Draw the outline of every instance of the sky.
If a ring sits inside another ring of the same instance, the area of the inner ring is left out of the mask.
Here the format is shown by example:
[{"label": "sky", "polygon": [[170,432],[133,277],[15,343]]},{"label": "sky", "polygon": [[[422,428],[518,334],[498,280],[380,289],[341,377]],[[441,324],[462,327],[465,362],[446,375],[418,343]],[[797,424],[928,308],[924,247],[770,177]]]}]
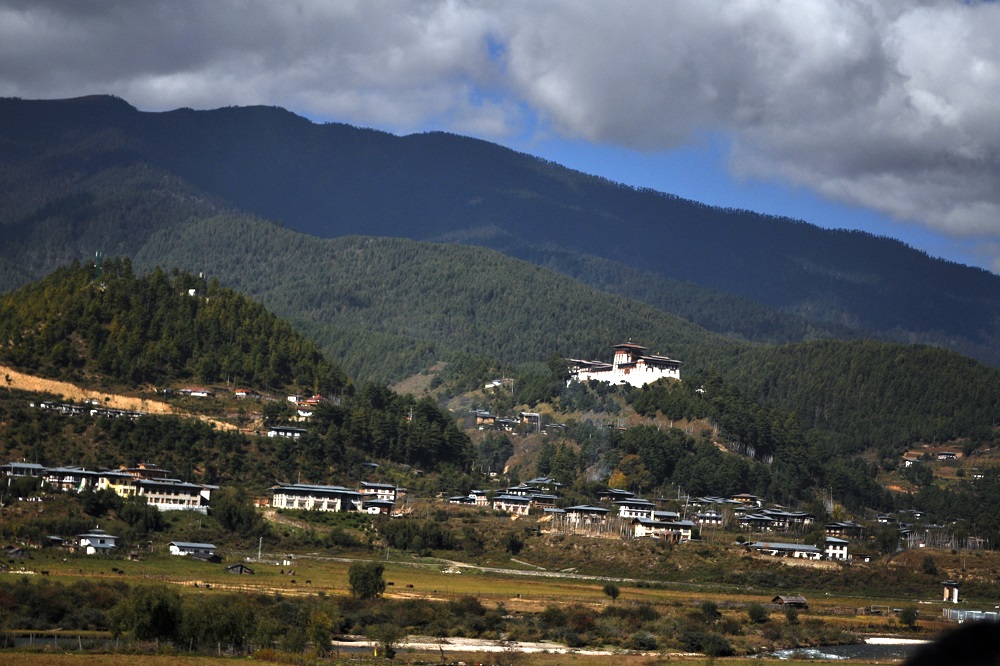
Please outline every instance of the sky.
[{"label": "sky", "polygon": [[84,0],[0,0],[0,96],[60,98],[102,93],[118,95],[144,111],[260,104],[280,106],[318,122],[342,122],[400,133],[440,130],[475,136],[620,182],[651,188],[708,203],[794,217],[826,227],[858,229],[900,239],[928,254],[1000,272],[1000,3],[965,0],[634,0],[623,2],[584,0],[432,1],[424,0],[145,0],[141,2]]}]

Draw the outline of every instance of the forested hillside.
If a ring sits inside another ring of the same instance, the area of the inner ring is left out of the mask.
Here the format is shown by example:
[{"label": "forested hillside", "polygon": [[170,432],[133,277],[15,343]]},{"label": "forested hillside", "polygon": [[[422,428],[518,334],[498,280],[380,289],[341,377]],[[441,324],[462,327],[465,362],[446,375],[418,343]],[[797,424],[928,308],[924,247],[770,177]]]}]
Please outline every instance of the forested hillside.
[{"label": "forested hillside", "polygon": [[[885,338],[943,345],[993,364],[1000,363],[998,327],[1000,279],[986,272],[932,259],[893,240],[854,233],[822,230],[808,224],[741,211],[720,210],[652,191],[637,191],[483,142],[440,133],[401,137],[334,124],[317,125],[279,109],[257,107],[142,114],[121,100],[96,97],[61,101],[0,100],[0,180],[6,194],[0,220],[1,278],[14,285],[42,275],[68,259],[100,249],[109,254],[130,254],[145,244],[152,233],[188,220],[236,208],[321,237],[359,234],[473,242],[564,270],[609,291],[638,297],[659,308],[669,307],[709,328],[751,339],[782,341],[847,334],[844,328]],[[749,300],[741,302],[703,290],[685,298],[684,281]],[[579,262],[596,257],[615,263],[584,269]],[[787,319],[766,312],[774,308],[800,315]],[[733,310],[752,313],[743,324]],[[660,284],[681,290],[667,297]]]},{"label": "forested hillside", "polygon": [[[325,241],[250,219],[223,216],[158,233],[135,259],[141,266],[168,265],[219,276],[226,285],[260,300],[275,312],[301,326],[355,377],[393,381],[460,352],[478,354],[510,364],[545,360],[554,354],[575,357],[607,356],[610,344],[633,336],[656,350],[693,364],[706,363],[722,348],[737,344],[642,303],[590,289],[566,277],[492,251],[460,245],[423,243],[401,239],[351,237]],[[403,349],[394,348],[401,337]]]},{"label": "forested hillside", "polygon": [[0,360],[23,371],[71,380],[84,380],[131,386],[195,381],[240,384],[257,388],[293,388],[338,395],[351,385],[346,375],[321,354],[316,346],[259,305],[241,295],[190,274],[176,273],[169,275],[157,269],[139,277],[133,273],[130,260],[118,259],[90,264],[74,263],[37,282],[0,298]]}]

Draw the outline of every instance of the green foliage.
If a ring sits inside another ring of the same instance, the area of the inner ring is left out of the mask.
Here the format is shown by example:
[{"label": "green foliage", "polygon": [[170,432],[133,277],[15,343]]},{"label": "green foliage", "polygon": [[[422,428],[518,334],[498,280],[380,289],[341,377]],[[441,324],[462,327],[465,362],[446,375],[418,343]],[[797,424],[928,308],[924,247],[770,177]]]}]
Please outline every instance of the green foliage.
[{"label": "green foliage", "polygon": [[915,606],[909,605],[901,609],[899,617],[901,623],[908,628],[912,629],[916,626],[918,618],[918,610]]},{"label": "green foliage", "polygon": [[163,585],[145,585],[132,588],[128,596],[117,605],[112,614],[112,623],[115,633],[127,633],[134,638],[140,640],[162,639],[167,640],[177,637],[181,628],[182,611],[180,598],[178,592]]},{"label": "green foliage", "polygon": [[620,589],[616,584],[612,583],[607,583],[603,588],[603,593],[607,596],[611,598],[612,602],[616,601],[620,594]]},{"label": "green foliage", "polygon": [[87,374],[100,374],[112,383],[134,385],[194,381],[206,383],[225,381],[258,387],[299,387],[313,392],[341,393],[349,386],[345,374],[324,358],[317,348],[258,304],[213,282],[207,284],[193,275],[175,273],[170,276],[158,269],[137,278],[128,259],[104,261],[99,278],[94,278],[94,266],[76,262],[35,283],[0,299],[0,338],[10,342],[0,349],[0,359],[24,370],[56,377],[74,378]]},{"label": "green foliage", "polygon": [[267,525],[256,511],[251,500],[243,488],[230,486],[220,488],[213,492],[210,505],[211,515],[216,518],[223,527],[246,537],[263,535],[267,530]]},{"label": "green foliage", "polygon": [[517,532],[512,530],[506,533],[503,538],[502,541],[505,551],[509,553],[513,556],[517,556],[523,548],[525,544],[523,537]]},{"label": "green foliage", "polygon": [[403,518],[380,522],[378,529],[380,535],[389,547],[404,550],[409,550],[422,555],[429,555],[432,550],[451,550],[457,548],[457,543],[451,531],[446,524],[430,520],[420,520],[412,518]]},{"label": "green foliage", "polygon": [[928,555],[923,558],[921,568],[924,573],[935,577],[939,572],[935,559],[930,555]]},{"label": "green foliage", "polygon": [[359,599],[366,600],[380,597],[385,591],[386,583],[383,577],[384,568],[382,564],[374,561],[368,562],[355,562],[350,566],[348,575],[349,583],[352,594]]},{"label": "green foliage", "polygon": [[768,621],[769,617],[769,612],[762,604],[755,602],[747,605],[747,616],[751,623],[756,624],[760,624]]},{"label": "green foliage", "polygon": [[123,500],[118,511],[118,517],[130,526],[138,535],[145,535],[153,531],[159,531],[163,529],[164,525],[163,515],[157,508],[147,503],[144,497],[134,495]]}]

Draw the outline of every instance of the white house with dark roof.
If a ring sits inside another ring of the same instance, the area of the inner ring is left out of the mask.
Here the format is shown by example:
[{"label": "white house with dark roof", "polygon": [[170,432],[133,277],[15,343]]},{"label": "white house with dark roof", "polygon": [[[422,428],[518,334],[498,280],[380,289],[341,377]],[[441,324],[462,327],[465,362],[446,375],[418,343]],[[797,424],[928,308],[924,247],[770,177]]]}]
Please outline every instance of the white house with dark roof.
[{"label": "white house with dark roof", "polygon": [[760,553],[778,557],[786,557],[799,558],[813,560],[818,560],[822,558],[823,551],[814,545],[773,542],[756,542],[748,544],[747,547]]},{"label": "white house with dark roof", "polygon": [[653,519],[656,506],[655,502],[640,498],[630,498],[615,501],[614,504],[617,508],[618,516],[626,519],[639,518]]},{"label": "white house with dark roof", "polygon": [[88,555],[103,554],[108,552],[117,546],[118,536],[110,535],[104,530],[96,528],[86,533],[82,534],[76,536],[78,546]]},{"label": "white house with dark roof", "polygon": [[279,484],[271,488],[272,492],[271,507],[282,509],[299,509],[323,511],[361,511],[363,499],[361,493],[339,486],[332,486],[305,484]]},{"label": "white house with dark roof", "polygon": [[578,505],[564,509],[566,522],[573,524],[593,524],[604,523],[610,511],[604,508],[587,505]]},{"label": "white house with dark roof", "polygon": [[847,561],[849,558],[848,550],[849,542],[848,540],[835,537],[825,537],[824,554],[826,558],[832,560]]},{"label": "white house with dark roof", "polygon": [[215,544],[193,542],[173,541],[168,544],[169,554],[178,556],[197,555],[210,556],[214,554],[216,548]]},{"label": "white house with dark roof", "polygon": [[501,494],[493,498],[493,510],[502,511],[515,515],[521,515],[526,516],[529,514],[532,503],[532,498],[525,496],[505,494]]},{"label": "white house with dark roof", "polygon": [[46,468],[40,464],[21,462],[10,462],[0,467],[0,471],[5,475],[11,477],[40,477],[45,475]]},{"label": "white house with dark roof", "polygon": [[139,496],[144,498],[147,503],[161,511],[183,510],[207,513],[210,494],[210,490],[204,486],[173,479],[138,479],[136,483]]},{"label": "white house with dark roof", "polygon": [[664,356],[648,355],[646,347],[629,342],[613,346],[614,354],[612,363],[574,359],[568,359],[570,375],[568,382],[577,381],[595,381],[614,384],[626,384],[637,387],[665,378],[680,380],[680,361]]}]

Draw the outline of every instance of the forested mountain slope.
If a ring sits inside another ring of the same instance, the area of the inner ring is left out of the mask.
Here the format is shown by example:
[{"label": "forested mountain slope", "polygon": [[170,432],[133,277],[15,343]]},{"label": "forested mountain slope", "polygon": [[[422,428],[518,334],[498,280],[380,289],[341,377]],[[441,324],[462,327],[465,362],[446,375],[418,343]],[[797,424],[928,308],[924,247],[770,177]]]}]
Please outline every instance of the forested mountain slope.
[{"label": "forested mountain slope", "polygon": [[340,395],[350,384],[346,374],[322,355],[315,345],[259,305],[240,294],[188,274],[168,275],[158,269],[140,277],[134,274],[129,259],[66,266],[41,280],[0,298],[0,360],[22,370],[47,376],[104,384],[135,386],[169,384],[175,382],[224,382],[262,389],[295,388]]},{"label": "forested mountain slope", "polygon": [[[6,253],[0,279],[19,280],[53,268],[50,257],[71,254],[98,240],[106,253],[130,252],[153,231],[189,218],[235,207],[320,237],[356,234],[451,240],[484,245],[563,270],[565,253],[599,256],[636,270],[618,281],[610,270],[590,277],[609,291],[634,295],[663,308],[663,298],[643,286],[642,271],[742,296],[760,304],[892,339],[940,344],[994,364],[999,364],[1000,278],[987,272],[932,259],[893,240],[852,232],[826,231],[801,222],[709,207],[655,192],[634,190],[480,141],[442,133],[401,137],[334,124],[317,125],[283,110],[259,107],[143,114],[120,100],[99,97],[49,102],[4,100],[0,104],[0,177],[8,198],[0,219],[0,230],[20,254]],[[705,325],[751,338],[725,315],[727,301],[707,298],[715,312],[699,319]],[[764,339],[788,339],[797,327],[802,337],[823,337],[838,330],[798,321]]]},{"label": "forested mountain slope", "polygon": [[355,237],[319,239],[249,218],[224,215],[158,232],[136,257],[136,263],[149,269],[158,264],[219,276],[223,283],[258,300],[308,333],[353,375],[366,380],[392,381],[424,369],[459,352],[482,355],[509,364],[542,361],[554,356],[606,358],[613,343],[632,337],[656,351],[698,366],[707,364],[725,348],[741,349],[747,345],[721,337],[641,302],[600,292],[559,274],[484,248],[387,238]]}]

